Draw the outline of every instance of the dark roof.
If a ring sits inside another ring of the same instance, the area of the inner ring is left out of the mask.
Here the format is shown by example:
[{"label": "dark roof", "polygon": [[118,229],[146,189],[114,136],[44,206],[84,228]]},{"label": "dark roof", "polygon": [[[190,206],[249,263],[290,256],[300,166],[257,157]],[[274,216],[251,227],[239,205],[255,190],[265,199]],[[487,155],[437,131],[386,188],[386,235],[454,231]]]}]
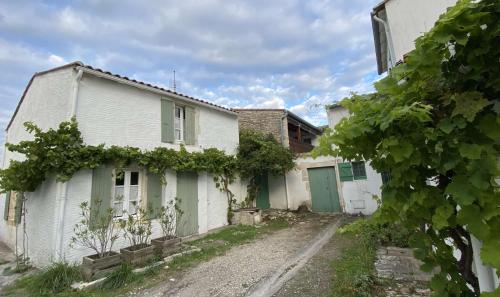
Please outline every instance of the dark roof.
[{"label": "dark roof", "polygon": [[6,128],[7,131],[12,123],[25,97],[27,92],[31,85],[35,77],[48,73],[57,71],[63,69],[73,67],[81,67],[89,70],[94,71],[117,78],[122,79],[140,85],[145,86],[178,96],[182,97],[185,99],[206,105],[212,106],[229,112],[236,112],[232,109],[217,105],[205,100],[199,99],[180,93],[147,83],[116,74],[101,69],[86,65],[79,61],[76,61],[71,63],[61,66],[44,71],[40,72],[36,72],[31,78],[27,85],[15,110],[13,115],[10,120]]}]

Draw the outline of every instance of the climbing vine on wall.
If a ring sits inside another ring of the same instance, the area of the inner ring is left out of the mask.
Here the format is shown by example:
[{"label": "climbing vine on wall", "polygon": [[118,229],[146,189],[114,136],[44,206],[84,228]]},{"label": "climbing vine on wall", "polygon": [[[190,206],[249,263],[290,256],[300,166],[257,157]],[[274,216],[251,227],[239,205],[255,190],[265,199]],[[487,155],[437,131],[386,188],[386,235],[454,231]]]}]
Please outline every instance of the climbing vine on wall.
[{"label": "climbing vine on wall", "polygon": [[[407,56],[404,63],[392,69],[387,77],[376,83],[376,93],[368,95],[354,95],[342,101],[341,105],[350,110],[351,116],[342,120],[335,128],[322,138],[316,154],[339,155],[346,159],[371,159],[371,165],[380,172],[390,172],[391,179],[383,188],[383,203],[376,216],[381,221],[399,221],[408,227],[420,231],[410,240],[417,257],[425,263],[423,268],[429,270],[437,266],[440,270],[430,283],[436,296],[480,296],[478,280],[472,269],[472,235],[483,242],[480,257],[484,262],[500,271],[500,198],[497,178],[499,174],[500,120],[500,0],[467,1],[462,0],[441,17],[432,30],[416,41],[416,49]],[[450,243],[461,252],[461,257],[456,261]]]},{"label": "climbing vine on wall", "polygon": [[275,175],[281,175],[294,168],[294,155],[292,151],[278,143],[272,135],[267,135],[258,131],[247,129],[240,131],[239,144],[237,158],[237,169],[241,177],[249,180],[246,203],[248,207],[255,200],[258,189],[257,178],[268,174]]},{"label": "climbing vine on wall", "polygon": [[72,119],[71,121],[61,123],[57,129],[42,130],[34,124],[29,122],[25,123],[26,130],[34,135],[34,139],[21,142],[17,144],[5,144],[8,150],[25,156],[23,161],[12,160],[8,168],[0,170],[0,190],[5,191],[33,192],[44,180],[55,175],[56,180],[61,182],[68,181],[78,171],[84,169],[92,169],[104,164],[111,163],[120,169],[132,163],[138,164],[153,173],[162,173],[168,169],[176,171],[203,171],[213,174],[217,180],[222,179],[230,179],[236,173],[236,157],[226,154],[222,151],[214,148],[206,149],[199,152],[189,152],[183,147],[178,151],[169,148],[159,147],[149,151],[143,151],[134,147],[125,147],[97,145],[98,146],[85,145],[81,136],[76,120]]},{"label": "climbing vine on wall", "polygon": [[138,148],[99,145],[95,146],[84,144],[76,119],[61,123],[57,129],[51,129],[43,131],[33,123],[28,122],[24,124],[28,132],[33,133],[33,140],[22,141],[17,144],[6,144],[7,149],[25,156],[24,160],[20,161],[12,160],[8,168],[0,170],[0,191],[33,192],[45,180],[51,177],[55,177],[57,181],[64,182],[69,180],[78,171],[84,169],[92,169],[104,164],[113,164],[119,169],[133,163],[143,167],[149,172],[160,174],[163,179],[165,170],[207,172],[213,175],[216,186],[226,194],[228,202],[228,215],[230,220],[231,211],[234,201],[234,194],[229,190],[229,185],[234,182],[236,175],[252,180],[254,176],[268,172],[274,174],[283,173],[293,167],[293,154],[274,140],[258,132],[243,132],[240,137],[242,142],[239,147],[237,156],[228,155],[214,147],[202,151],[188,152],[182,145],[179,151],[161,146],[149,151],[142,151]]}]

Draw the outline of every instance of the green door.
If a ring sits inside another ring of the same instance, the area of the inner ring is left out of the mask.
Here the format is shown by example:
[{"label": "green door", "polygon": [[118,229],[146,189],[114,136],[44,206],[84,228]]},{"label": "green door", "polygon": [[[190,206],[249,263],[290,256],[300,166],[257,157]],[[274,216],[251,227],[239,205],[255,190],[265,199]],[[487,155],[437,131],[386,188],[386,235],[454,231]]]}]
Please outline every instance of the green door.
[{"label": "green door", "polygon": [[176,229],[178,236],[186,236],[198,233],[198,175],[194,172],[177,172],[177,198],[179,199],[178,204],[181,211],[182,209],[182,216],[178,219]]},{"label": "green door", "polygon": [[308,169],[310,188],[312,200],[312,210],[316,212],[341,212],[336,182],[335,167],[322,167],[320,168],[314,168]]},{"label": "green door", "polygon": [[257,194],[256,201],[256,207],[262,209],[266,209],[270,208],[269,195],[268,179],[268,175],[266,174],[256,178],[256,182],[259,186],[259,190]]}]

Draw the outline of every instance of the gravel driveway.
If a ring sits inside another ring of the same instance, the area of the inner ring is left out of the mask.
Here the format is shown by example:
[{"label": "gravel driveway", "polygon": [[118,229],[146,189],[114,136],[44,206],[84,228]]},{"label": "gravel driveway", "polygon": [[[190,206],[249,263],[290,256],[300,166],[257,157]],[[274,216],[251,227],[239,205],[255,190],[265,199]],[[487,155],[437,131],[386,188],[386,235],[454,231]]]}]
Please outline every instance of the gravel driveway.
[{"label": "gravel driveway", "polygon": [[326,216],[320,217],[316,216],[295,224],[291,227],[270,234],[253,242],[233,248],[224,255],[200,264],[184,273],[175,279],[165,282],[158,286],[134,293],[134,296],[173,296],[178,297],[207,296],[244,296],[253,285],[272,274],[301,248],[308,244],[310,240],[320,233],[327,226],[339,219],[338,217]]}]

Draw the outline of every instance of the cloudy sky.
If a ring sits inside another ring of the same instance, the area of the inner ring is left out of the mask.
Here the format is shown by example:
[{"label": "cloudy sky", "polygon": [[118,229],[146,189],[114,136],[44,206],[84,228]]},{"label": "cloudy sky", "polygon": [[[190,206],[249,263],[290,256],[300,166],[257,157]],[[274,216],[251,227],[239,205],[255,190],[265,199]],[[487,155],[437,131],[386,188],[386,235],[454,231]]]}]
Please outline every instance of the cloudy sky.
[{"label": "cloudy sky", "polygon": [[378,0],[275,0],[221,1],[215,0],[151,1],[116,1],[94,0],[66,2],[53,1],[0,0],[0,143],[4,137],[3,131],[15,108],[26,85],[33,73],[76,60],[116,73],[169,88],[172,82],[172,70],[176,70],[177,91],[229,107],[287,108],[315,124],[325,124],[327,118],[322,105],[341,99],[352,91],[362,93],[371,90],[373,81],[377,79],[373,40],[369,13]]}]

